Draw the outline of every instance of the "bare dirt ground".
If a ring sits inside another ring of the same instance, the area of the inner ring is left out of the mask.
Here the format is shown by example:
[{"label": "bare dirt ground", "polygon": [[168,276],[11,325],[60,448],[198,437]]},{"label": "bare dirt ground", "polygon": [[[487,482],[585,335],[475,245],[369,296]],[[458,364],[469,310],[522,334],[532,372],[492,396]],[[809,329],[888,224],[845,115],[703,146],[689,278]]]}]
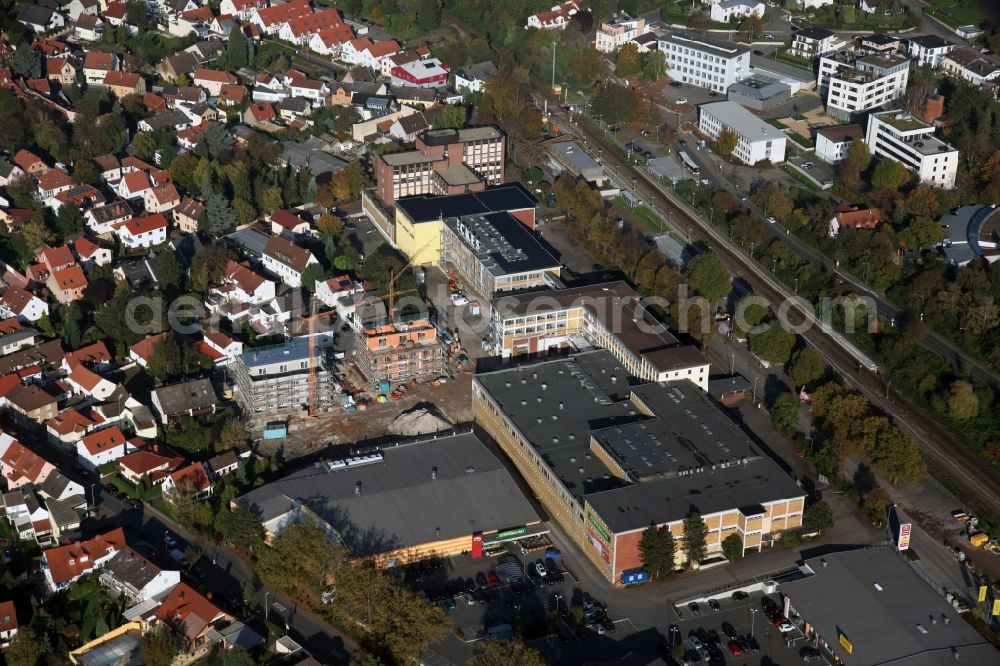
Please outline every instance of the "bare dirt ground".
[{"label": "bare dirt ground", "polygon": [[292,422],[290,431],[286,439],[261,442],[260,450],[263,455],[274,455],[279,449],[286,460],[309,455],[329,446],[353,444],[364,446],[365,442],[392,436],[388,432],[390,423],[400,414],[421,403],[433,403],[440,413],[454,424],[472,421],[473,417],[470,398],[472,371],[466,371],[456,376],[445,384],[438,386],[424,384],[411,388],[402,400],[391,400],[382,404],[370,404],[367,409],[351,413],[339,409],[333,414],[319,416],[312,420],[299,419]]}]

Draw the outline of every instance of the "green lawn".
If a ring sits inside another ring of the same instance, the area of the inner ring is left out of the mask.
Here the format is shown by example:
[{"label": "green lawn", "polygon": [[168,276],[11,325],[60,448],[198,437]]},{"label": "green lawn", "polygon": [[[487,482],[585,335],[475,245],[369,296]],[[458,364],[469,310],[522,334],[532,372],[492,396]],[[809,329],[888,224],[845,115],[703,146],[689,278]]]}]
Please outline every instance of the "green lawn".
[{"label": "green lawn", "polygon": [[798,181],[811,190],[817,192],[822,190],[814,183],[797,170],[786,163],[781,167]]},{"label": "green lawn", "polygon": [[787,133],[790,138],[797,143],[805,148],[810,149],[814,147],[812,142],[795,132]]},{"label": "green lawn", "polygon": [[924,9],[925,13],[933,16],[953,27],[968,25],[981,25],[988,17],[986,5],[994,0],[933,0]]},{"label": "green lawn", "polygon": [[811,62],[809,59],[796,56],[789,54],[787,48],[782,48],[777,51],[776,55],[776,59],[798,67],[812,71],[813,67]]},{"label": "green lawn", "polygon": [[649,209],[643,206],[636,206],[634,209],[629,202],[622,195],[615,198],[615,209],[625,220],[649,233],[660,233],[667,230],[663,221],[654,213]]},{"label": "green lawn", "polygon": [[850,18],[850,13],[845,14],[842,10],[840,5],[830,5],[813,11],[814,18],[807,20],[808,27],[820,27],[835,30],[882,31],[900,30],[917,26],[921,20],[919,14],[908,12],[889,16],[879,13],[869,14],[859,10],[854,11],[853,19]]}]

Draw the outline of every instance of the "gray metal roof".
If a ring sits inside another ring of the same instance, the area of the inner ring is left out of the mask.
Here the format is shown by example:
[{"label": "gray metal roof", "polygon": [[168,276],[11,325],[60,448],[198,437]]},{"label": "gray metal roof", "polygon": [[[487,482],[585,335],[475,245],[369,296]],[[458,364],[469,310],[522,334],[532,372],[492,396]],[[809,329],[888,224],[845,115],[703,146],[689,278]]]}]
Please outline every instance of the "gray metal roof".
[{"label": "gray metal roof", "polygon": [[574,140],[555,143],[549,145],[550,150],[558,156],[560,160],[581,174],[589,170],[596,169],[600,170],[601,166],[580,146]]},{"label": "gray metal roof", "polygon": [[[780,585],[780,591],[790,598],[793,608],[816,629],[846,666],[895,663],[917,666],[950,663],[979,666],[998,664],[998,654],[938,593],[919,578],[906,562],[889,547],[833,553],[804,562],[813,575]],[[838,642],[838,631],[843,633],[854,648],[849,655]],[[952,648],[958,650],[958,656],[953,655]]]},{"label": "gray metal roof", "polygon": [[730,94],[735,93],[750,98],[765,100],[781,94],[790,92],[790,86],[774,78],[759,74],[754,74],[747,78],[737,82],[731,85],[728,90]]},{"label": "gray metal roof", "polygon": [[160,573],[161,569],[129,546],[128,545],[113,557],[104,567],[104,573],[113,576],[116,580],[129,585],[139,592]]},{"label": "gray metal roof", "polygon": [[714,117],[731,130],[750,140],[776,140],[788,138],[782,131],[770,125],[748,111],[743,106],[729,100],[705,104],[699,107],[701,113],[707,113]]},{"label": "gray metal roof", "polygon": [[301,503],[328,522],[356,554],[369,554],[470,535],[477,530],[488,531],[539,522],[540,518],[507,470],[474,434],[468,433],[385,448],[380,462],[329,471],[322,462],[254,490],[240,498],[239,503],[259,513],[265,522],[290,510],[294,503]]},{"label": "gray metal roof", "polygon": [[168,415],[208,408],[219,403],[210,379],[201,378],[158,388],[152,392],[156,397],[164,414]]}]

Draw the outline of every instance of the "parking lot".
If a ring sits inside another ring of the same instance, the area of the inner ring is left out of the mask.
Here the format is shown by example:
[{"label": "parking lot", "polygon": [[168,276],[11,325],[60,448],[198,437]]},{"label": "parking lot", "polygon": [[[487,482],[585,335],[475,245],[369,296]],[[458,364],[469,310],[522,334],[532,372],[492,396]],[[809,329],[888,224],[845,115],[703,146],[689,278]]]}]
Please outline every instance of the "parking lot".
[{"label": "parking lot", "polygon": [[564,653],[598,637],[635,631],[628,620],[609,616],[606,605],[589,591],[581,587],[571,572],[566,570],[560,559],[547,558],[545,545],[523,554],[520,547],[511,544],[505,552],[474,561],[469,555],[435,559],[400,568],[403,580],[420,594],[445,609],[454,625],[455,640],[445,641],[436,648],[454,663],[462,663],[471,655],[475,641],[491,636],[520,636],[528,642],[539,641],[538,647],[552,660],[565,661]]},{"label": "parking lot", "polygon": [[673,621],[667,631],[668,642],[675,646],[679,640],[684,649],[684,663],[735,664],[760,665],[771,664],[812,663],[819,665],[827,663],[810,645],[798,626],[780,615],[780,599],[779,595],[745,594],[736,593],[736,598],[729,596],[709,604],[703,603],[684,604],[671,609]]}]

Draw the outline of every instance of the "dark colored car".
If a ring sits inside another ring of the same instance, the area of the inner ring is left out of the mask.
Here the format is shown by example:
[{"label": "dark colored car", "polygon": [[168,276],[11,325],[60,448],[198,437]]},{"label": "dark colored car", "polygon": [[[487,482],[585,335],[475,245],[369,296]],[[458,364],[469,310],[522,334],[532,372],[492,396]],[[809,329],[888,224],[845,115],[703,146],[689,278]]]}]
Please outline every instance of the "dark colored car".
[{"label": "dark colored car", "polygon": [[707,632],[710,643],[716,645],[721,645],[721,638],[717,631],[713,629]]},{"label": "dark colored car", "polygon": [[684,85],[680,82],[678,81],[674,81],[670,83],[670,86],[676,88],[680,88]]},{"label": "dark colored car", "polygon": [[799,654],[800,658],[804,661],[808,661],[816,658],[820,656],[820,652],[814,647],[810,646],[806,646],[800,649]]},{"label": "dark colored car", "polygon": [[732,599],[738,601],[745,600],[750,596],[746,592],[742,591],[737,591],[732,594]]},{"label": "dark colored car", "polygon": [[686,651],[684,659],[690,663],[701,663],[701,657],[698,651],[694,650],[690,650]]},{"label": "dark colored car", "polygon": [[700,615],[701,612],[699,604],[696,602],[689,602],[688,607],[694,615]]},{"label": "dark colored car", "polygon": [[477,585],[481,588],[485,588],[488,583],[486,575],[482,572],[478,572],[475,578]]},{"label": "dark colored car", "polygon": [[708,602],[710,607],[713,612],[717,612],[721,611],[721,607],[718,601],[713,599]]},{"label": "dark colored car", "polygon": [[751,652],[756,653],[760,651],[760,644],[754,636],[750,636],[746,638],[747,647]]},{"label": "dark colored car", "polygon": [[600,621],[600,624],[607,633],[612,634],[616,631],[615,623],[606,616]]},{"label": "dark colored car", "polygon": [[752,51],[753,55],[762,56],[765,54],[760,50],[754,50]]},{"label": "dark colored car", "polygon": [[721,626],[722,631],[725,636],[731,640],[735,639],[738,635],[733,625],[728,622],[723,622]]}]

